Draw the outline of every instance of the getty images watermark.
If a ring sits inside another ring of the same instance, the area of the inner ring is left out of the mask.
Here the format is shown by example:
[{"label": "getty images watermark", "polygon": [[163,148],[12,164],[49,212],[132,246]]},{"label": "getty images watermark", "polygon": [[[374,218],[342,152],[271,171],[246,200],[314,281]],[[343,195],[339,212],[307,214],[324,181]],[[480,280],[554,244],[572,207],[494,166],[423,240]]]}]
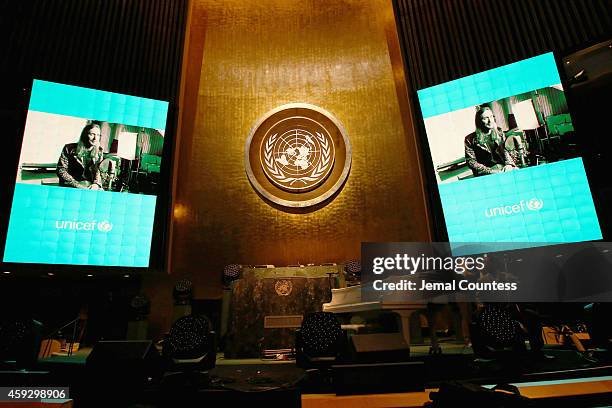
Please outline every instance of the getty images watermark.
[{"label": "getty images watermark", "polygon": [[504,205],[497,207],[492,207],[485,210],[485,216],[488,218],[515,214],[523,212],[527,209],[531,211],[538,211],[542,209],[544,205],[543,200],[538,198],[533,198],[527,201],[525,200],[520,200],[520,202],[512,205]]},{"label": "getty images watermark", "polygon": [[[437,242],[414,242],[362,243],[361,302],[374,302],[392,305],[416,303],[442,303],[454,301],[487,302],[612,302],[612,242],[526,242],[463,242],[459,243]],[[541,200],[536,199],[522,202],[523,211],[536,211],[542,208]],[[521,211],[520,201],[516,207],[502,210]]]},{"label": "getty images watermark", "polygon": [[55,220],[55,229],[65,230],[88,231],[92,231],[97,230],[101,232],[110,232],[113,228],[113,224],[107,220],[99,221],[95,220],[89,221],[65,220]]}]

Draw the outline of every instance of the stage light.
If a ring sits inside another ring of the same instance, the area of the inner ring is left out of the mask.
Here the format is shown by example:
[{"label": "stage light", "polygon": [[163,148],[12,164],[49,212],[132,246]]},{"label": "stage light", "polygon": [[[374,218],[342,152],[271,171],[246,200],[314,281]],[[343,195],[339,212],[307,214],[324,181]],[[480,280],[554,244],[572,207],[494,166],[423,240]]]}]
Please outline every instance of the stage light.
[{"label": "stage light", "polygon": [[184,279],[177,281],[174,287],[173,292],[173,297],[176,305],[184,305],[190,303],[193,296],[193,286],[192,282],[188,279]]},{"label": "stage light", "polygon": [[148,317],[150,313],[150,301],[144,294],[140,294],[133,297],[130,301],[128,314],[128,318],[126,338],[128,340],[145,340],[149,338],[148,333],[149,328]]},{"label": "stage light", "polygon": [[345,266],[345,271],[352,274],[357,274],[357,275],[361,273],[361,264],[360,260],[351,260],[346,263]]},{"label": "stage light", "polygon": [[208,318],[204,316],[198,316],[190,315],[179,318],[172,326],[166,340],[163,345],[163,355],[167,358],[169,358],[176,368],[195,369],[209,369],[215,367],[215,332],[211,330],[211,324]]},{"label": "stage light", "polygon": [[518,323],[508,308],[498,306],[491,304],[484,307],[478,314],[475,320],[472,324],[472,342],[475,355],[481,357],[486,356],[490,356],[492,352],[503,350],[519,343],[518,330]]},{"label": "stage light", "polygon": [[143,320],[150,312],[150,302],[148,298],[144,295],[136,295],[131,299],[130,306],[132,312],[136,320]]},{"label": "stage light", "polygon": [[296,364],[301,367],[315,367],[329,365],[335,362],[346,344],[346,337],[342,330],[339,322],[337,318],[333,313],[327,312],[315,312],[307,315],[302,322],[300,330],[296,332]]},{"label": "stage light", "polygon": [[54,276],[55,274],[51,272],[48,272],[47,275],[50,276]]},{"label": "stage light", "polygon": [[223,276],[223,282],[224,286],[229,286],[233,281],[238,279],[241,277],[242,269],[242,265],[234,264],[229,264],[224,267]]},{"label": "stage light", "polygon": [[123,275],[124,278],[128,278],[131,276],[128,274]]},{"label": "stage light", "polygon": [[353,281],[358,281],[360,280],[361,272],[361,261],[356,259],[352,260],[350,260],[345,264],[344,269],[346,273],[348,280]]},{"label": "stage light", "polygon": [[10,274],[12,273],[8,271],[4,271],[3,274]]},{"label": "stage light", "polygon": [[87,274],[87,277],[93,277],[93,274]]}]

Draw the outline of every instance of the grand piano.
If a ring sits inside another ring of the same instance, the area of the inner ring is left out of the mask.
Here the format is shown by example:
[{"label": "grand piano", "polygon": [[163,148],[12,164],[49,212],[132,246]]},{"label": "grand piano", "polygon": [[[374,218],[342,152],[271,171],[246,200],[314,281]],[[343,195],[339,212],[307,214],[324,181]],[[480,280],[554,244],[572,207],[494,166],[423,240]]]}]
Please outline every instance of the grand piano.
[{"label": "grand piano", "polygon": [[[427,294],[418,293],[410,298],[404,293],[392,294],[386,293],[373,298],[369,295],[367,299],[362,298],[364,292],[362,285],[348,287],[331,290],[332,294],[331,302],[322,304],[323,311],[349,315],[375,311],[395,313],[399,318],[399,327],[402,335],[407,344],[411,344],[410,321],[413,314],[418,311],[426,313],[429,322],[431,335],[430,353],[440,353],[435,324],[435,315],[440,308],[440,304],[448,303],[448,295],[427,296]],[[413,279],[415,276],[393,276],[384,281],[398,281],[402,279]]]}]

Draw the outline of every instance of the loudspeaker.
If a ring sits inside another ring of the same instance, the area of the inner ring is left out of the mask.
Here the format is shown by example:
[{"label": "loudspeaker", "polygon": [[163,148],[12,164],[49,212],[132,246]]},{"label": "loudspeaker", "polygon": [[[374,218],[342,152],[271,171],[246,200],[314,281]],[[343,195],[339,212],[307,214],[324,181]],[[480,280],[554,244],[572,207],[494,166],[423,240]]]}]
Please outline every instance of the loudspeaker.
[{"label": "loudspeaker", "polygon": [[396,363],[358,364],[332,365],[333,379],[333,387],[337,395],[405,392],[424,391],[425,367],[424,362],[398,362]]},{"label": "loudspeaker", "polygon": [[410,348],[400,333],[375,333],[373,334],[359,334],[351,336],[349,361],[356,362],[370,362],[374,363],[408,361],[410,357]]},{"label": "loudspeaker", "polygon": [[162,359],[150,339],[143,341],[99,341],[94,347],[86,361],[86,368],[91,375],[105,377],[109,374],[113,376],[112,381],[120,381],[127,377],[131,381],[145,381],[146,378],[155,376],[162,373]]},{"label": "loudspeaker", "polygon": [[42,323],[32,319],[17,319],[0,322],[0,366],[11,369],[16,368],[30,368],[36,365],[42,339],[42,333],[43,327]]},{"label": "loudspeaker", "polygon": [[[154,346],[152,341],[99,341],[94,347],[86,361],[85,379],[83,389],[82,406],[93,407],[120,406],[126,406],[137,400],[147,385],[152,384],[156,378],[160,378],[163,372],[163,366],[161,358]],[[99,392],[104,389],[109,392]]]}]

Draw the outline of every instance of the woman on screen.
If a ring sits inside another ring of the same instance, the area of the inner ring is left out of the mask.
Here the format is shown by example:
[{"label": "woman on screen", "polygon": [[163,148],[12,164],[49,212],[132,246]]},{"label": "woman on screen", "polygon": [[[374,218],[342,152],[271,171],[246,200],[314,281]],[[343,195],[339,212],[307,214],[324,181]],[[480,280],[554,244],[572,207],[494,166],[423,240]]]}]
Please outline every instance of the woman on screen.
[{"label": "woman on screen", "polygon": [[66,144],[63,148],[57,166],[57,172],[61,186],[95,190],[102,189],[102,181],[99,167],[103,157],[103,150],[100,145],[101,129],[98,124],[88,124],[83,128],[78,142]]},{"label": "woman on screen", "polygon": [[477,109],[475,117],[475,123],[476,131],[465,137],[465,155],[467,164],[475,176],[479,176],[509,171],[517,168],[510,154],[505,150],[505,136],[502,130],[498,128],[491,108],[487,106],[482,106]]}]

